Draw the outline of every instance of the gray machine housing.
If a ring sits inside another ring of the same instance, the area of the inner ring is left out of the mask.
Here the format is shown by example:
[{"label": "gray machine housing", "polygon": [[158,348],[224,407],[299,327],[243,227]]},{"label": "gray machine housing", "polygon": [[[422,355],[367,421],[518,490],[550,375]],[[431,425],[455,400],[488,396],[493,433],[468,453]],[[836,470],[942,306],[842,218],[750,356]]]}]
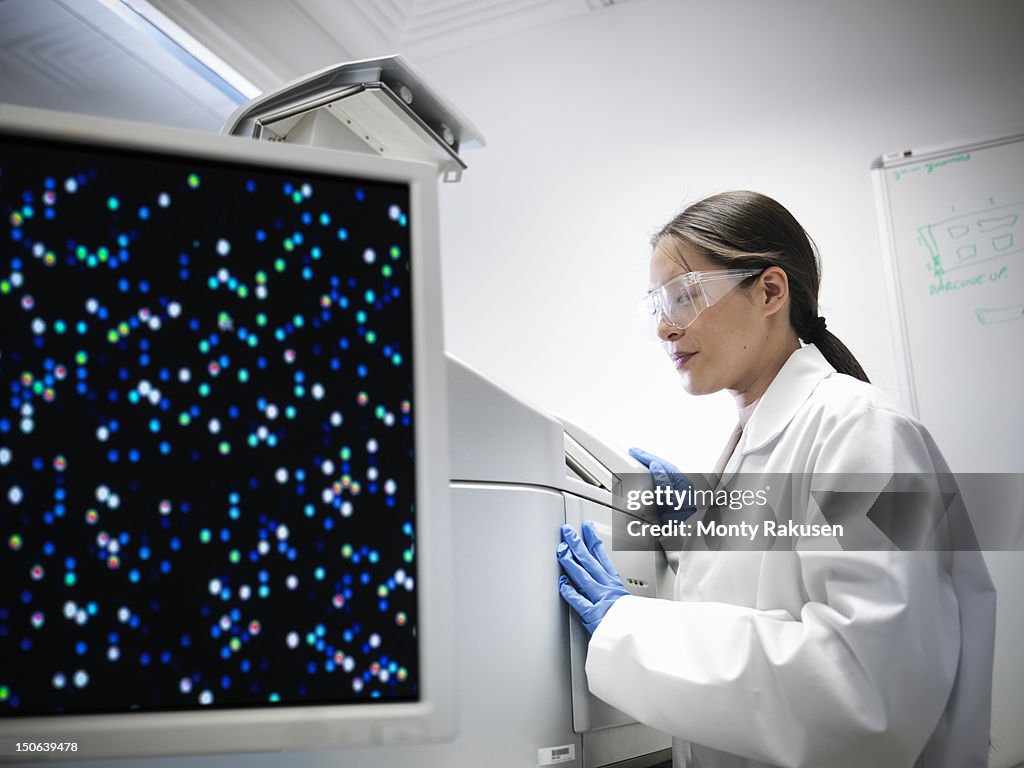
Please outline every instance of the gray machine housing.
[{"label": "gray machine housing", "polygon": [[616,474],[646,472],[643,467],[578,427],[545,413],[450,355],[447,360],[451,518],[455,605],[455,644],[458,734],[452,742],[413,746],[383,746],[329,751],[331,765],[382,768],[413,765],[423,768],[481,765],[524,768],[547,765],[637,768],[671,760],[671,737],[638,723],[589,693],[584,669],[589,635],[556,591],[560,568],[554,556],[563,522],[578,527],[585,520],[593,520],[630,592],[644,597],[670,596],[673,574],[664,552],[612,550],[612,517],[613,479]]}]

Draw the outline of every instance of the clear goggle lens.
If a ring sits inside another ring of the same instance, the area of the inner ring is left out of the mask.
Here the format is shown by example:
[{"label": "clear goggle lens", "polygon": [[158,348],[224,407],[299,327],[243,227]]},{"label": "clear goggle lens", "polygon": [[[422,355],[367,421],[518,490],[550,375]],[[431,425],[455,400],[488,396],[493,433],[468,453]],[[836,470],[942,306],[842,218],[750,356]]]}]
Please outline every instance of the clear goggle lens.
[{"label": "clear goggle lens", "polygon": [[681,330],[692,324],[703,311],[721,299],[746,279],[760,274],[764,269],[748,270],[722,270],[684,273],[668,281],[644,296],[637,304],[637,313],[657,338],[658,326],[663,318],[669,325]]}]

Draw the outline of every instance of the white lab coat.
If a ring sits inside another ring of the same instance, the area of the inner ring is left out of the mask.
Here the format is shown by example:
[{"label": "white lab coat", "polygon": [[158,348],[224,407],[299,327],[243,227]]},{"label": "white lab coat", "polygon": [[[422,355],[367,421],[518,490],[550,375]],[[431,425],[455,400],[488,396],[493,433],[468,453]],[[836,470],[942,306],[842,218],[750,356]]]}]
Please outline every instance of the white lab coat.
[{"label": "white lab coat", "polygon": [[[722,768],[781,766],[964,768],[987,766],[996,596],[979,552],[822,551],[794,548],[784,551],[683,551],[675,580],[674,601],[626,596],[615,603],[590,639],[586,669],[591,692],[644,723],[674,735],[674,765]],[[733,473],[949,472],[925,428],[893,405],[879,389],[834,371],[815,346],[806,346],[791,356],[761,399],[742,433],[737,430],[718,467],[724,481]],[[822,515],[808,499],[808,518]]]}]

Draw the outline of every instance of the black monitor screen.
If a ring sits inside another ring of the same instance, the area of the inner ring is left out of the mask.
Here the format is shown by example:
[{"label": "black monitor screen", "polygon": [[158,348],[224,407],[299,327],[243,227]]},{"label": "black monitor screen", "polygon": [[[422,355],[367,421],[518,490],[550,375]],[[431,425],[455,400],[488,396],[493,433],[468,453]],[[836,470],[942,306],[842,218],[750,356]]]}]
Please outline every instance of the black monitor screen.
[{"label": "black monitor screen", "polygon": [[4,546],[0,598],[0,712],[8,716],[418,700],[409,187],[401,184],[0,136],[0,524]]}]

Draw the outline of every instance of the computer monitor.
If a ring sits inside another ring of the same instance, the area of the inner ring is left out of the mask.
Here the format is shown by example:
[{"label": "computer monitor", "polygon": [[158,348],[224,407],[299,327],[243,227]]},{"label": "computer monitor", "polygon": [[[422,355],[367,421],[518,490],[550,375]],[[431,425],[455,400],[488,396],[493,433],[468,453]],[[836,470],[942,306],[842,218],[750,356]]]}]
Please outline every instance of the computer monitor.
[{"label": "computer monitor", "polygon": [[446,419],[438,252],[436,170],[426,165],[0,105],[0,494],[3,590],[0,594],[0,749],[6,759],[106,757],[289,749],[444,739],[453,727]]}]

